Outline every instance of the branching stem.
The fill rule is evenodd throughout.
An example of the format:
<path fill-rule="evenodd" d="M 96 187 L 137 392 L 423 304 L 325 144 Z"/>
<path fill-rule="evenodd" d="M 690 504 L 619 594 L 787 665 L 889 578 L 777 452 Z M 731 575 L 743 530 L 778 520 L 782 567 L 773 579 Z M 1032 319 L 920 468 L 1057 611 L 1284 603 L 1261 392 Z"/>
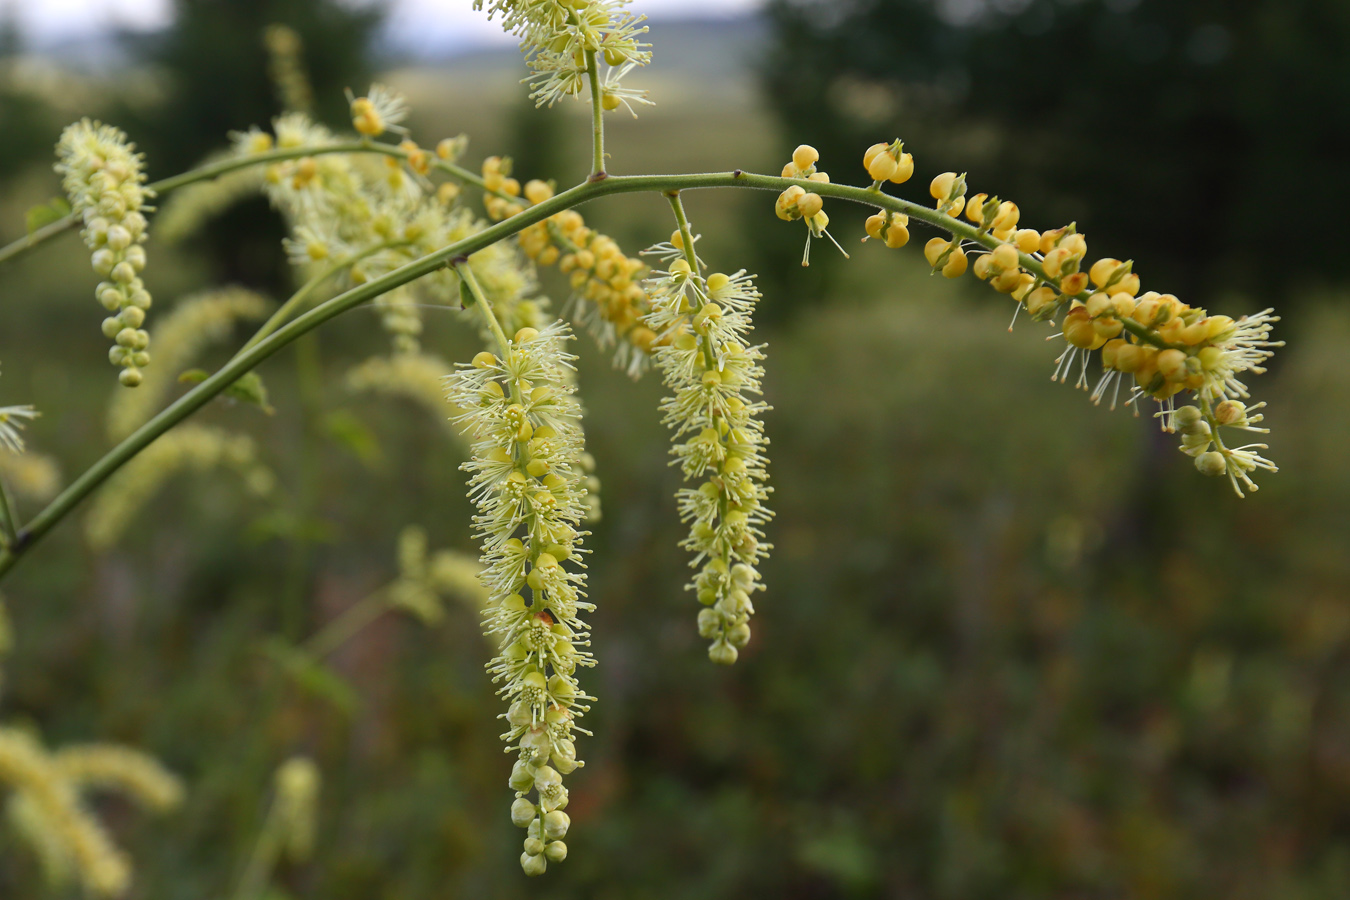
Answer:
<path fill-rule="evenodd" d="M 578 185 L 477 233 L 332 298 L 292 320 L 246 350 L 127 437 L 68 486 L 26 526 L 18 530 L 13 545 L 0 552 L 0 577 L 4 576 L 45 534 L 113 473 L 161 435 L 194 412 L 283 347 L 340 314 L 506 238 L 537 222 L 596 198 L 612 194 L 654 192 L 668 195 L 685 190 L 732 187 L 781 192 L 795 183 L 823 196 L 902 213 L 991 250 L 1000 242 L 973 226 L 917 203 L 860 187 L 737 172 L 672 175 L 612 176 Z M 324 152 L 380 152 L 395 156 L 407 155 L 394 146 L 363 142 L 272 152 L 216 164 L 155 185 L 159 191 L 269 160 L 289 159 Z M 481 184 L 481 178 L 442 161 L 439 166 L 466 181 Z M 1040 261 L 1023 253 L 1021 266 L 1043 277 Z"/>

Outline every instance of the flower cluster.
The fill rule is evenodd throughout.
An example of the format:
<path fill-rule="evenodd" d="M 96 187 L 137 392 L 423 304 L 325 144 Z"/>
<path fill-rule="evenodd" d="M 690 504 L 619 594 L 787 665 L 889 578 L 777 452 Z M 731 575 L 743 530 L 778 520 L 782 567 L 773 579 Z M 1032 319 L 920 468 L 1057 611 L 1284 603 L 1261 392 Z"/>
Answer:
<path fill-rule="evenodd" d="M 486 633 L 499 639 L 499 653 L 488 667 L 508 703 L 506 740 L 518 757 L 508 782 L 518 795 L 510 811 L 513 822 L 528 831 L 520 864 L 532 876 L 565 858 L 568 792 L 562 778 L 579 766 L 573 736 L 576 718 L 589 709 L 576 678 L 577 667 L 592 665 L 587 627 L 577 615 L 594 607 L 584 599 L 585 574 L 567 567 L 580 568 L 582 532 L 578 529 L 587 511 L 582 469 L 583 440 L 570 377 L 572 357 L 564 349 L 571 336 L 565 324 L 557 322 L 540 330 L 526 327 L 501 344 L 500 357 L 484 350 L 448 380 L 448 399 L 463 411 L 455 419 L 473 438 L 473 458 L 462 467 L 470 473 L 470 495 L 479 509 L 473 524 L 483 543 L 483 582 L 490 595 L 484 621 Z"/>
<path fill-rule="evenodd" d="M 690 534 L 681 545 L 695 555 L 690 565 L 699 570 L 691 585 L 704 609 L 698 615 L 699 635 L 711 640 L 709 656 L 716 663 L 732 664 L 750 638 L 749 616 L 754 612 L 751 594 L 762 587 L 757 564 L 769 549 L 762 528 L 772 514 L 764 505 L 768 495 L 763 414 L 769 407 L 755 398 L 760 394 L 762 347 L 748 345 L 752 310 L 760 295 L 750 277 L 742 273 L 701 275 L 681 256 L 647 282 L 653 309 L 645 321 L 656 333 L 669 340 L 658 347 L 654 359 L 673 395 L 663 401 L 664 422 L 675 431 L 673 452 L 687 481 L 703 480 L 697 487 L 682 489 L 677 496 L 682 520 L 690 524 Z"/>
<path fill-rule="evenodd" d="M 809 229 L 801 265 L 808 266 L 811 238 L 827 237 L 847 259 L 848 255 L 827 231 L 829 217 L 823 210 L 823 197 L 801 185 L 791 185 L 780 194 L 775 205 L 775 214 L 784 221 L 803 220 Z M 782 170 L 782 177 L 803 179 L 827 185 L 830 180 L 827 173 L 817 169 L 816 164 L 819 160 L 819 152 L 809 145 L 801 145 L 793 152 L 792 159 Z"/>
<path fill-rule="evenodd" d="M 486 8 L 490 17 L 501 15 L 504 28 L 521 39 L 521 49 L 534 73 L 529 79 L 532 97 L 539 106 L 550 105 L 565 97 L 580 95 L 592 69 L 601 58 L 608 66 L 601 101 L 605 109 L 614 109 L 627 100 L 643 100 L 643 93 L 621 88 L 620 79 L 636 66 L 648 64 L 651 57 L 648 45 L 639 39 L 648 29 L 641 24 L 645 17 L 632 15 L 625 10 L 629 0 L 474 0 L 474 9 Z"/>
<path fill-rule="evenodd" d="M 642 281 L 649 269 L 639 258 L 628 257 L 613 239 L 588 227 L 581 213 L 568 209 L 523 229 L 517 238 L 525 254 L 539 266 L 558 265 L 559 271 L 568 276 L 572 294 L 567 309 L 595 338 L 602 348 L 615 347 L 615 363 L 636 377 L 645 369 L 657 336 L 641 322 L 650 305 Z M 518 182 L 509 177 L 509 161 L 492 156 L 483 163 L 483 172 L 489 191 L 500 191 L 514 197 L 522 194 Z M 503 219 L 520 211 L 524 206 L 489 193 L 484 197 L 490 216 Z M 525 184 L 522 197 L 530 204 L 539 204 L 553 196 L 553 187 L 538 179 Z"/>
<path fill-rule="evenodd" d="M 240 287 L 228 287 L 193 295 L 178 302 L 169 313 L 161 318 L 154 331 L 159 359 L 156 367 L 145 374 L 141 389 L 135 392 L 119 392 L 113 399 L 107 414 L 108 435 L 115 440 L 123 439 L 152 416 L 181 373 L 182 368 L 191 363 L 203 349 L 228 337 L 236 322 L 262 319 L 270 307 L 269 300 L 256 293 Z"/>
<path fill-rule="evenodd" d="M 969 269 L 1039 321 L 1061 320 L 1061 334 L 1067 345 L 1057 359 L 1053 379 L 1067 381 L 1077 368 L 1076 385 L 1088 389 L 1087 368 L 1091 352 L 1099 351 L 1103 373 L 1090 394 L 1095 403 L 1110 393 L 1114 409 L 1122 382 L 1131 381 L 1127 404 L 1148 397 L 1160 402 L 1163 429 L 1182 432 L 1182 451 L 1195 458 L 1197 470 L 1210 475 L 1227 475 L 1237 495 L 1257 488 L 1250 476 L 1255 469 L 1277 470 L 1261 453 L 1265 443 L 1231 447 L 1224 442 L 1222 428 L 1264 433 L 1260 404 L 1248 407 L 1249 392 L 1241 377 L 1244 372 L 1260 373 L 1279 342 L 1271 341 L 1272 309 L 1237 320 L 1186 304 L 1173 295 L 1144 291 L 1132 262 L 1103 257 L 1089 264 L 1087 241 L 1074 224 L 1042 232 L 1020 227 L 1020 211 L 1015 203 L 982 193 L 967 198 L 966 175 L 947 171 L 933 178 L 929 191 L 940 216 L 964 216 L 974 227 L 949 219 L 952 238 L 934 237 L 925 244 L 924 255 L 934 271 L 955 279 Z M 913 161 L 898 142 L 875 144 L 863 158 L 877 190 L 883 181 L 905 181 L 912 171 Z M 867 234 L 897 248 L 908 242 L 908 216 L 885 210 L 867 219 Z M 1176 408 L 1176 396 L 1189 391 L 1196 405 Z M 977 254 L 972 264 L 966 250 Z"/>
<path fill-rule="evenodd" d="M 315 154 L 269 164 L 264 171 L 264 191 L 292 228 L 285 245 L 293 265 L 312 274 L 331 270 L 344 272 L 350 284 L 361 284 L 482 230 L 486 224 L 456 204 L 459 187 L 447 181 L 436 190 L 428 176 L 437 161 L 453 161 L 464 148 L 463 138 L 443 139 L 432 153 L 406 138 L 398 145 L 400 155 L 317 152 L 338 143 L 334 134 L 302 113 L 289 113 L 273 120 L 274 136 L 256 128 L 234 135 L 234 158 L 246 158 L 272 149 L 299 150 L 314 148 Z M 528 265 L 514 246 L 501 241 L 475 254 L 470 265 L 503 321 L 538 322 L 540 302 L 526 299 L 536 288 Z M 420 352 L 421 303 L 458 304 L 460 280 L 448 267 L 381 296 L 374 304 L 398 354 Z M 368 138 L 397 128 L 408 110 L 401 95 L 376 84 L 365 97 L 352 98 L 353 127 Z"/>
<path fill-rule="evenodd" d="M 317 810 L 322 778 L 319 769 L 311 759 L 297 755 L 285 761 L 275 772 L 275 794 L 273 812 L 281 839 L 281 848 L 289 859 L 298 862 L 307 860 L 313 851 L 317 821 Z"/>
<path fill-rule="evenodd" d="M 141 369 L 149 364 L 149 334 L 141 328 L 152 299 L 139 276 L 147 261 L 143 245 L 147 235 L 147 221 L 143 212 L 151 193 L 144 187 L 143 159 L 120 129 L 84 119 L 64 129 L 57 147 L 58 160 L 55 169 L 62 176 L 64 189 L 75 213 L 82 217 L 84 242 L 93 250 L 92 263 L 95 272 L 105 280 L 96 287 L 96 299 L 111 315 L 102 322 L 103 335 L 116 341 L 109 354 L 112 364 L 124 367 L 118 378 L 128 388 L 141 384 Z"/>
<path fill-rule="evenodd" d="M 87 892 L 99 896 L 115 897 L 125 892 L 131 880 L 131 864 L 84 805 L 82 793 L 87 790 L 118 790 L 156 811 L 170 810 L 181 802 L 183 791 L 179 780 L 151 758 L 129 748 L 106 745 L 75 746 L 50 754 L 32 735 L 14 728 L 0 728 L 0 782 L 14 789 L 5 809 L 10 820 L 39 854 L 50 881 L 58 888 L 76 877 Z"/>

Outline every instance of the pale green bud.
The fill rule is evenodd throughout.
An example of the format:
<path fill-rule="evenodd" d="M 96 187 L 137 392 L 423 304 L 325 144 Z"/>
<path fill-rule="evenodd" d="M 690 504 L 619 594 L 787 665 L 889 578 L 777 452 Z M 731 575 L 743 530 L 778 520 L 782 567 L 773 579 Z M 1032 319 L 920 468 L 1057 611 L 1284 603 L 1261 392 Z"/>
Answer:
<path fill-rule="evenodd" d="M 508 785 L 514 790 L 524 792 L 532 789 L 534 781 L 534 775 L 529 765 L 523 760 L 517 760 L 513 766 Z"/>
<path fill-rule="evenodd" d="M 110 250 L 104 249 L 99 249 L 92 254 L 91 259 L 91 263 L 95 272 L 101 276 L 107 277 L 117 263 L 116 257 Z"/>
<path fill-rule="evenodd" d="M 151 359 L 150 353 L 144 351 L 137 351 L 131 355 L 132 362 L 135 366 L 142 367 L 149 366 Z"/>
<path fill-rule="evenodd" d="M 103 320 L 101 324 L 101 329 L 104 336 L 111 339 L 116 337 L 124 328 L 124 324 L 119 318 L 113 317 L 108 317 Z"/>
<path fill-rule="evenodd" d="M 547 861 L 542 855 L 538 854 L 532 855 L 528 853 L 522 853 L 520 859 L 520 863 L 525 874 L 532 877 L 541 875 L 547 870 Z"/>
<path fill-rule="evenodd" d="M 716 610 L 709 608 L 701 609 L 698 615 L 698 632 L 701 637 L 711 639 L 719 635 L 722 625 L 722 617 Z"/>
<path fill-rule="evenodd" d="M 101 282 L 96 289 L 96 297 L 99 303 L 106 309 L 110 311 L 118 310 L 125 297 L 118 288 L 109 282 Z"/>
<path fill-rule="evenodd" d="M 124 324 L 129 327 L 138 328 L 144 323 L 145 316 L 145 312 L 139 308 L 134 306 L 129 306 L 120 312 L 118 318 Z"/>
<path fill-rule="evenodd" d="M 525 839 L 523 846 L 525 853 L 532 856 L 537 856 L 543 852 L 545 848 L 545 843 L 538 838 L 532 836 Z"/>
<path fill-rule="evenodd" d="M 748 625 L 743 622 L 729 629 L 726 636 L 727 641 L 737 648 L 743 648 L 749 642 L 751 635 L 751 631 Z"/>
<path fill-rule="evenodd" d="M 543 828 L 544 836 L 550 840 L 557 840 L 565 837 L 570 826 L 570 817 L 563 811 L 554 811 L 549 813 L 544 817 Z"/>
<path fill-rule="evenodd" d="M 735 663 L 738 656 L 737 648 L 724 641 L 720 640 L 712 644 L 709 649 L 709 656 L 712 662 L 721 665 L 730 665 Z"/>
<path fill-rule="evenodd" d="M 119 375 L 119 381 L 124 387 L 133 388 L 140 385 L 143 377 L 139 369 L 133 368 L 125 368 Z"/>
<path fill-rule="evenodd" d="M 132 245 L 126 249 L 124 256 L 125 261 L 131 265 L 136 272 L 142 271 L 146 264 L 146 253 L 143 247 L 139 245 Z"/>
<path fill-rule="evenodd" d="M 561 841 L 553 841 L 546 846 L 545 850 L 545 854 L 550 861 L 557 863 L 564 861 L 567 855 L 567 845 Z"/>
<path fill-rule="evenodd" d="M 1195 465 L 1198 471 L 1207 476 L 1217 476 L 1225 473 L 1227 466 L 1226 461 L 1222 453 L 1215 451 L 1210 451 L 1197 456 Z"/>
<path fill-rule="evenodd" d="M 525 828 L 536 818 L 537 810 L 533 803 L 522 797 L 515 800 L 511 807 L 510 813 L 512 823 L 518 827 Z"/>

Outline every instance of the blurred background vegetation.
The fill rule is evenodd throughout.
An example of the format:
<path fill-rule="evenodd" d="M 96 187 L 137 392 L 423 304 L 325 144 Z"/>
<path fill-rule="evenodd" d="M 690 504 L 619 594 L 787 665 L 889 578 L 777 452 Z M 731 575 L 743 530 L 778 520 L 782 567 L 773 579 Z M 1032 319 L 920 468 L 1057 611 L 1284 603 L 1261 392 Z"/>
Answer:
<path fill-rule="evenodd" d="M 98 739 L 130 742 L 160 756 L 189 783 L 189 802 L 169 819 L 147 818 L 111 799 L 99 811 L 138 863 L 135 898 L 229 897 L 259 831 L 275 766 L 296 752 L 314 756 L 325 780 L 316 860 L 278 871 L 276 897 L 331 899 L 472 897 L 1319 898 L 1350 897 L 1350 559 L 1350 312 L 1339 254 L 1350 134 L 1350 8 L 1338 0 L 776 0 L 754 20 L 653 22 L 655 61 L 642 81 L 659 103 L 638 121 L 611 120 L 614 171 L 777 170 L 798 141 L 815 143 L 835 180 L 859 181 L 864 147 L 900 135 L 918 162 L 911 198 L 940 170 L 970 171 L 970 185 L 1019 201 L 1025 222 L 1047 228 L 1077 219 L 1095 254 L 1137 258 L 1145 284 L 1234 315 L 1276 305 L 1288 345 L 1256 389 L 1270 403 L 1271 455 L 1285 468 L 1245 502 L 1203 477 L 1148 420 L 1092 407 L 1083 394 L 1052 384 L 1044 328 L 1025 322 L 1009 335 L 1010 303 L 976 284 L 933 281 L 916 251 L 861 247 L 862 213 L 830 209 L 852 262 L 816 253 L 809 271 L 797 266 L 801 233 L 773 219 L 770 196 L 696 193 L 687 203 L 714 267 L 757 269 L 765 282 L 775 519 L 755 640 L 734 670 L 713 669 L 695 632 L 654 377 L 631 384 L 583 339 L 581 377 L 606 514 L 591 537 L 597 703 L 572 796 L 571 858 L 536 882 L 520 876 L 494 698 L 474 608 L 455 605 L 434 629 L 392 614 L 374 623 L 328 660 L 346 690 L 288 679 L 264 648 L 308 636 L 397 574 L 396 537 L 409 522 L 425 526 L 433 546 L 471 550 L 459 444 L 426 409 L 346 392 L 344 372 L 383 347 L 370 311 L 354 311 L 262 367 L 278 415 L 216 402 L 201 418 L 254 436 L 280 484 L 268 500 L 249 498 L 227 474 L 176 478 L 100 553 L 70 520 L 4 586 L 18 640 L 6 663 L 0 719 L 36 726 L 51 745 Z M 577 180 L 587 166 L 584 110 L 529 110 L 513 49 L 410 60 L 377 42 L 379 15 L 328 0 L 179 0 L 171 29 L 130 39 L 102 70 L 27 49 L 12 26 L 0 35 L 0 241 L 22 235 L 24 210 L 57 192 L 49 155 L 62 125 L 86 113 L 123 125 L 148 154 L 151 178 L 173 174 L 277 111 L 261 31 L 279 21 L 299 32 L 320 118 L 342 125 L 341 89 L 377 76 L 409 94 L 421 142 L 468 132 L 471 158 L 511 153 L 522 175 Z M 105 451 L 105 404 L 113 391 L 85 250 L 70 236 L 3 269 L 3 399 L 43 410 L 27 437 L 71 478 Z M 290 289 L 274 215 L 251 200 L 178 245 L 148 245 L 156 314 L 202 286 L 235 282 L 276 297 Z M 586 216 L 633 251 L 670 233 L 660 198 L 622 196 L 588 207 Z M 11 830 L 0 828 L 0 897 L 47 897 L 36 858 Z M 425 345 L 454 360 L 476 349 L 460 312 L 429 309 Z M 297 351 L 323 367 L 317 386 L 297 381 Z M 1319 218 L 1312 233 L 1289 226 L 1300 213 Z"/>

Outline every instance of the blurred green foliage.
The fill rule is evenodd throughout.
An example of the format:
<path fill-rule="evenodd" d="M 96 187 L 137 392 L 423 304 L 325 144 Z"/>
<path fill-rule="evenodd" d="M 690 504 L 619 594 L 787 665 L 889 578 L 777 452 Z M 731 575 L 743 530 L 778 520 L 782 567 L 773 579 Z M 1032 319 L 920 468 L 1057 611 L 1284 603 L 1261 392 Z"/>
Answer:
<path fill-rule="evenodd" d="M 314 756 L 324 777 L 316 861 L 280 870 L 277 896 L 331 900 L 493 898 L 897 897 L 912 898 L 1341 898 L 1350 893 L 1350 496 L 1350 432 L 1349 316 L 1340 292 L 1305 298 L 1280 332 L 1291 344 L 1258 392 L 1271 402 L 1272 454 L 1285 468 L 1245 502 L 1200 476 L 1147 419 L 1091 407 L 1082 393 L 1051 384 L 1046 329 L 1024 321 L 1007 335 L 1011 304 L 980 286 L 929 278 L 917 254 L 868 245 L 815 281 L 810 303 L 766 332 L 775 519 L 755 640 L 733 671 L 711 668 L 694 630 L 695 601 L 678 588 L 686 576 L 656 379 L 629 382 L 581 337 L 581 381 L 606 515 L 590 540 L 596 703 L 573 792 L 570 860 L 536 882 L 520 876 L 494 695 L 475 609 L 455 607 L 437 629 L 388 615 L 302 679 L 285 651 L 396 575 L 395 538 L 406 523 L 424 524 L 435 546 L 471 550 L 460 447 L 437 420 L 409 403 L 351 396 L 341 385 L 346 368 L 382 349 L 370 311 L 355 311 L 262 368 L 278 415 L 217 401 L 204 419 L 255 435 L 283 483 L 270 501 L 251 500 L 226 480 L 176 480 L 105 555 L 92 553 L 71 521 L 4 585 L 18 643 L 7 661 L 0 717 L 39 725 L 48 743 L 118 739 L 159 755 L 189 783 L 187 807 L 162 821 L 110 800 L 98 810 L 138 864 L 135 898 L 229 898 L 263 821 L 273 769 L 296 752 Z M 3 402 L 35 402 L 45 413 L 28 431 L 33 450 L 57 455 L 68 478 L 100 455 L 109 378 L 84 249 L 70 238 L 5 269 Z M 694 89 L 613 130 L 616 163 L 626 170 L 779 165 L 800 137 L 822 146 L 836 181 L 850 178 L 832 119 L 794 120 L 779 134 L 762 111 Z M 530 149 L 530 135 L 496 99 L 518 89 L 509 70 L 500 95 L 453 72 L 408 73 L 422 142 L 467 130 L 476 156 Z M 800 248 L 800 232 L 773 219 L 771 197 L 695 194 L 688 203 L 713 266 L 733 270 L 765 243 Z M 670 233 L 663 202 L 636 196 L 596 205 L 586 216 L 632 249 Z M 147 276 L 164 304 L 219 277 L 207 254 L 151 243 Z M 45 897 L 35 857 L 0 825 L 0 897 Z M 457 311 L 428 311 L 424 346 L 453 361 L 472 357 L 473 328 Z M 582 167 L 585 119 L 557 113 L 542 127 L 580 134 L 522 174 L 567 176 Z M 831 209 L 837 232 L 855 248 L 862 214 Z M 1136 251 L 1147 277 L 1170 248 L 1159 238 Z M 50 197 L 51 177 L 14 181 L 19 196 Z M 1083 173 L 1076 189 L 1089 196 L 1106 176 Z M 1016 195 L 1030 216 L 1044 193 Z M 1081 213 L 1093 236 L 1099 211 Z"/>

